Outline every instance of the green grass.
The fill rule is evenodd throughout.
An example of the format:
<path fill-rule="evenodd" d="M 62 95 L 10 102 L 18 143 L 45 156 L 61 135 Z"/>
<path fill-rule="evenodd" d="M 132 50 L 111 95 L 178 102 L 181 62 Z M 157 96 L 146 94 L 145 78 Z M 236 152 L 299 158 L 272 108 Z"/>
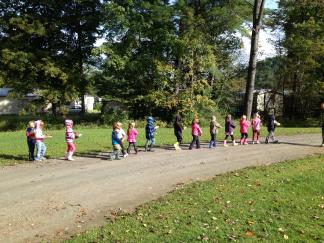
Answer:
<path fill-rule="evenodd" d="M 324 155 L 319 155 L 299 160 L 285 162 L 273 165 L 246 169 L 235 172 L 217 176 L 209 181 L 192 183 L 186 186 L 178 187 L 175 191 L 160 199 L 146 204 L 138 208 L 135 212 L 130 214 L 122 213 L 112 216 L 111 222 L 104 226 L 87 231 L 66 242 L 196 242 L 204 241 L 215 242 L 237 241 L 242 242 L 283 242 L 286 238 L 290 242 L 324 242 L 324 218 L 323 214 L 324 206 Z"/>
<path fill-rule="evenodd" d="M 0 140 L 0 165 L 12 165 L 18 163 L 25 163 L 27 158 L 27 147 L 25 135 L 25 131 L 17 131 L 13 132 L 0 132 L 1 139 Z M 80 139 L 76 140 L 76 145 L 77 149 L 76 154 L 79 155 L 90 153 L 97 153 L 103 151 L 109 151 L 111 148 L 111 130 L 106 128 L 94 128 L 76 127 L 75 131 L 80 131 L 83 135 Z M 52 138 L 46 139 L 45 143 L 47 147 L 46 157 L 53 158 L 63 156 L 65 151 L 66 146 L 64 137 L 65 135 L 65 130 L 49 130 L 51 131 L 46 131 L 54 137 Z M 161 128 L 157 131 L 156 138 L 156 143 L 158 146 L 172 144 L 175 142 L 175 137 L 172 128 Z M 320 133 L 320 128 L 285 128 L 281 127 L 276 130 L 276 135 L 289 135 L 311 133 Z M 139 130 L 138 142 L 139 146 L 143 146 L 145 142 L 145 133 L 143 127 L 137 130 Z M 183 134 L 185 143 L 189 143 L 191 140 L 191 129 L 187 128 Z M 209 128 L 203 128 L 203 135 L 201 139 L 203 141 L 209 140 Z M 219 132 L 218 139 L 224 139 L 224 129 L 222 128 Z M 239 136 L 239 129 L 236 129 L 235 134 L 237 139 Z M 263 127 L 262 134 L 263 138 L 267 133 Z"/>

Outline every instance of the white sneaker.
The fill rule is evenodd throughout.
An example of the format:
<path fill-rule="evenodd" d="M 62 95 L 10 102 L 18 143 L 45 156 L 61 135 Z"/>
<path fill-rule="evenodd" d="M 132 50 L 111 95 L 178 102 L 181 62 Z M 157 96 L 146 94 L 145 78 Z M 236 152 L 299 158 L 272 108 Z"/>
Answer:
<path fill-rule="evenodd" d="M 324 143 L 320 146 L 323 147 L 324 147 Z"/>
<path fill-rule="evenodd" d="M 260 141 L 255 142 L 258 144 L 260 144 Z"/>
<path fill-rule="evenodd" d="M 68 157 L 67 160 L 69 161 L 73 161 L 75 160 L 71 157 Z"/>
<path fill-rule="evenodd" d="M 124 158 L 128 156 L 130 154 L 126 153 L 123 155 Z"/>

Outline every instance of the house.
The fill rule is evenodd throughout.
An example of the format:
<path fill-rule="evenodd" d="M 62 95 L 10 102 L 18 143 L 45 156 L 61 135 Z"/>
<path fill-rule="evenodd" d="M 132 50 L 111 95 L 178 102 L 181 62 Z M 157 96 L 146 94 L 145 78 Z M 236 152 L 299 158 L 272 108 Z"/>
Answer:
<path fill-rule="evenodd" d="M 39 99 L 40 97 L 35 94 L 30 93 L 20 97 L 19 98 L 15 97 L 9 95 L 10 90 L 13 90 L 10 88 L 0 88 L 0 115 L 19 114 L 19 112 L 25 108 L 26 108 L 34 101 Z M 86 95 L 85 98 L 85 105 L 86 111 L 92 111 L 94 108 L 94 98 L 95 97 Z M 78 107 L 78 105 L 81 105 L 81 101 L 73 101 L 70 105 L 70 111 L 74 112 L 73 111 L 73 108 Z M 51 104 L 45 109 L 47 110 L 51 108 Z"/>

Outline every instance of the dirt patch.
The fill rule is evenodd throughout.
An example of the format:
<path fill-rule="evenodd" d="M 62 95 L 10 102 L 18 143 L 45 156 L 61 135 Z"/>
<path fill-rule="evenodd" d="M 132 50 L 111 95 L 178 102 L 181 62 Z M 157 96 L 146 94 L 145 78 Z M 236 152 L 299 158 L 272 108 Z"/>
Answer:
<path fill-rule="evenodd" d="M 99 156 L 79 157 L 73 162 L 69 162 L 62 160 L 52 160 L 36 164 L 26 164 L 0 168 L 0 242 L 34 242 L 51 239 L 62 239 L 95 226 L 103 224 L 116 214 L 132 210 L 139 205 L 159 197 L 170 191 L 177 185 L 210 178 L 217 174 L 252 166 L 274 163 L 286 160 L 301 158 L 307 155 L 318 153 L 324 153 L 324 148 L 319 147 L 320 134 L 280 137 L 281 144 L 232 146 L 226 148 L 221 145 L 215 150 L 208 149 L 206 144 L 202 149 L 189 151 L 185 149 L 179 152 L 167 149 L 158 149 L 154 152 L 141 152 L 137 155 L 132 155 L 120 161 L 107 161 L 105 153 Z"/>

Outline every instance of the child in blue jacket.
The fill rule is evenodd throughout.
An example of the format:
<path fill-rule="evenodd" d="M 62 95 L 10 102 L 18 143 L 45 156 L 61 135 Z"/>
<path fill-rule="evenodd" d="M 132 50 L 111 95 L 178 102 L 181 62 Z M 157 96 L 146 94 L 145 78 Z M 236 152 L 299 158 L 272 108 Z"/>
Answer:
<path fill-rule="evenodd" d="M 158 127 L 159 126 L 154 127 L 154 121 L 153 117 L 148 117 L 147 120 L 147 124 L 145 128 L 146 136 L 145 151 L 153 151 L 153 147 L 155 144 L 155 140 L 154 136 L 155 132 Z"/>

